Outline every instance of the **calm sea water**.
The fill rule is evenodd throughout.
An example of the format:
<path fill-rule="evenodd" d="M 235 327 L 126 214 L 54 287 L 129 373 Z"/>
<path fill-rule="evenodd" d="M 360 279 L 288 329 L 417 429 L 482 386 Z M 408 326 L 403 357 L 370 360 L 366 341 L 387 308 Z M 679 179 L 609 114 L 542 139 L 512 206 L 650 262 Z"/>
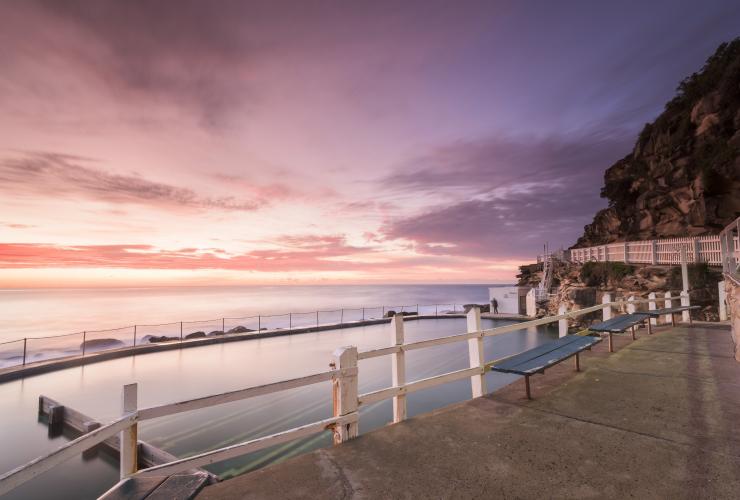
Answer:
<path fill-rule="evenodd" d="M 259 315 L 278 315 L 290 312 L 307 312 L 319 310 L 353 309 L 365 307 L 377 314 L 375 308 L 443 304 L 488 303 L 488 285 L 344 285 L 340 286 L 255 286 L 233 287 L 163 287 L 141 288 L 0 290 L 0 342 L 16 339 L 122 327 L 137 324 L 157 324 L 178 322 L 213 323 L 213 327 L 220 326 L 220 317 L 237 318 Z"/>
<path fill-rule="evenodd" d="M 4 416 L 0 437 L 4 451 L 0 455 L 0 472 L 4 472 L 61 445 L 68 437 L 47 438 L 46 426 L 37 419 L 37 398 L 42 393 L 106 423 L 120 414 L 121 386 L 133 382 L 139 383 L 139 403 L 142 407 L 198 397 L 325 371 L 337 346 L 356 345 L 360 351 L 390 345 L 389 325 L 376 325 L 229 343 L 140 355 L 56 371 L 0 385 L 0 411 Z M 273 433 L 331 416 L 331 388 L 329 382 L 141 423 L 139 437 L 178 456 L 185 456 Z M 74 458 L 13 492 L 8 498 L 56 498 L 94 498 L 117 481 L 117 464 L 103 454 L 93 459 Z M 485 286 L 457 287 L 401 287 L 407 295 L 394 295 L 390 287 L 322 287 L 309 290 L 292 286 L 288 296 L 307 299 L 303 303 L 323 307 L 329 303 L 317 295 L 325 290 L 340 302 L 359 305 L 366 299 L 382 299 L 378 294 L 387 289 L 391 304 L 428 298 L 443 299 L 448 291 L 456 299 L 438 302 L 486 302 L 487 296 Z M 227 478 L 330 444 L 332 438 L 325 433 L 210 466 L 210 471 Z M 407 352 L 407 378 L 411 381 L 467 367 L 468 359 L 466 342 Z M 552 328 L 530 328 L 484 340 L 486 359 L 494 359 L 526 350 L 558 335 Z M 409 416 L 470 398 L 470 382 L 463 380 L 408 395 Z M 248 292 L 237 288 L 239 296 L 229 298 L 228 289 L 195 292 L 169 289 L 164 292 L 150 294 L 152 304 L 179 301 L 183 309 L 169 309 L 172 313 L 191 314 L 187 306 L 194 297 L 218 297 L 235 311 Z M 409 342 L 465 332 L 464 318 L 442 318 L 406 322 L 406 337 Z M 390 357 L 360 361 L 359 381 L 361 394 L 391 385 Z M 384 401 L 361 408 L 360 432 L 370 431 L 391 422 L 391 401 Z M 487 374 L 489 392 L 516 379 L 515 375 Z M 145 310 L 134 290 L 124 292 L 131 295 L 126 311 Z M 511 323 L 503 320 L 484 320 L 484 328 Z M 281 299 L 263 296 L 264 303 L 279 306 Z M 110 297 L 106 302 L 109 314 L 116 310 Z M 73 297 L 91 296 L 87 290 Z M 82 305 L 74 305 L 77 312 L 86 310 Z M 217 309 L 202 308 L 195 312 L 209 312 Z M 89 306 L 88 314 L 100 315 Z M 68 296 L 66 300 L 78 304 Z"/>

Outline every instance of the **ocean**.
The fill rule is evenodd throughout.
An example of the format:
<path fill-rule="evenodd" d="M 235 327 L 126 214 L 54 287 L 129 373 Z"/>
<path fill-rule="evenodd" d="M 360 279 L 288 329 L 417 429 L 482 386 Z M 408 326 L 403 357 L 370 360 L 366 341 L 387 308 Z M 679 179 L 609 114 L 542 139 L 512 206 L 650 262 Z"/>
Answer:
<path fill-rule="evenodd" d="M 373 311 L 383 307 L 392 308 L 424 306 L 476 303 L 488 303 L 488 287 L 504 285 L 317 285 L 313 286 L 232 286 L 180 287 L 0 290 L 0 342 L 32 337 L 67 334 L 78 332 L 119 328 L 137 324 L 164 324 L 178 322 L 215 322 L 225 317 L 230 318 L 332 310 L 366 308 Z"/>

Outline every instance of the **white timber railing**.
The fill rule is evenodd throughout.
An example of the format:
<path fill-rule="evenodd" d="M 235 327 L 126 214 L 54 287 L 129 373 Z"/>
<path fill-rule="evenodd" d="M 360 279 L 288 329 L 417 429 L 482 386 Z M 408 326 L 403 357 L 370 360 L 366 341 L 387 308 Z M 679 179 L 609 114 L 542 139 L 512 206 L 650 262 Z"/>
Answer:
<path fill-rule="evenodd" d="M 734 222 L 725 227 L 719 236 L 721 252 L 721 264 L 723 268 L 723 274 L 736 279 L 740 276 L 740 216 Z"/>
<path fill-rule="evenodd" d="M 570 249 L 570 258 L 572 262 L 581 263 L 590 261 L 605 262 L 620 262 L 640 264 L 667 265 L 681 264 L 681 250 L 685 249 L 688 261 L 695 263 L 706 263 L 710 265 L 721 265 L 723 252 L 719 235 L 622 242 L 583 248 Z M 740 249 L 736 238 L 732 243 L 736 252 Z"/>
<path fill-rule="evenodd" d="M 59 464 L 115 435 L 120 434 L 120 476 L 122 481 L 131 477 L 166 476 L 229 459 L 327 430 L 332 430 L 334 444 L 340 444 L 359 435 L 359 410 L 361 406 L 393 398 L 393 423 L 407 419 L 406 394 L 463 379 L 470 379 L 473 399 L 487 394 L 485 374 L 491 365 L 502 360 L 485 361 L 483 339 L 556 322 L 560 325 L 560 337 L 567 333 L 568 320 L 602 310 L 604 319 L 610 319 L 614 307 L 633 310 L 637 304 L 648 303 L 652 310 L 656 301 L 664 301 L 670 306 L 670 292 L 665 297 L 611 301 L 611 295 L 605 294 L 602 304 L 571 311 L 560 310 L 558 315 L 487 329 L 482 329 L 480 307 L 473 307 L 467 314 L 467 333 L 405 343 L 404 316 L 398 312 L 392 319 L 390 325 L 390 346 L 360 352 L 353 346 L 339 348 L 334 352 L 329 371 L 254 387 L 173 403 L 141 408 L 137 404 L 138 384 L 124 385 L 122 393 L 122 416 L 112 422 L 81 436 L 50 453 L 0 476 L 0 496 Z M 139 470 L 137 459 L 137 435 L 139 422 L 302 387 L 328 381 L 332 381 L 333 417 L 251 440 Z M 470 367 L 410 382 L 406 381 L 405 352 L 449 344 L 467 341 Z M 392 355 L 392 386 L 363 394 L 358 393 L 358 361 Z M 680 298 L 688 304 L 688 294 Z"/>

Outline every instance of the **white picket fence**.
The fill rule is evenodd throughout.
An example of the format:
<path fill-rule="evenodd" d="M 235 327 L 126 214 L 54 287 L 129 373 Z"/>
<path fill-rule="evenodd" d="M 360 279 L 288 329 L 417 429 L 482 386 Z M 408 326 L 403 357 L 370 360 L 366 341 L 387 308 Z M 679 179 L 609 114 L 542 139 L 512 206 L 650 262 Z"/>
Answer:
<path fill-rule="evenodd" d="M 640 264 L 667 265 L 677 265 L 681 263 L 680 253 L 682 248 L 686 249 L 688 263 L 706 263 L 710 265 L 722 265 L 722 248 L 719 235 L 706 236 L 622 242 L 570 250 L 570 258 L 572 262 L 581 263 L 590 261 L 605 262 L 620 262 Z M 736 238 L 734 243 L 736 251 L 739 245 Z"/>
<path fill-rule="evenodd" d="M 56 450 L 0 476 L 0 495 L 5 494 L 62 462 L 77 455 L 111 437 L 120 434 L 120 476 L 122 481 L 130 477 L 171 475 L 245 454 L 328 430 L 332 431 L 335 445 L 357 437 L 359 432 L 359 407 L 387 399 L 393 398 L 393 422 L 399 422 L 407 419 L 406 394 L 467 378 L 471 379 L 472 397 L 479 397 L 487 393 L 485 373 L 497 360 L 485 362 L 483 338 L 558 322 L 561 336 L 566 335 L 568 319 L 603 310 L 603 320 L 610 318 L 612 309 L 634 310 L 636 304 L 647 303 L 649 309 L 655 309 L 655 303 L 665 301 L 669 306 L 670 298 L 655 298 L 653 294 L 650 299 L 634 299 L 611 301 L 610 296 L 601 304 L 548 317 L 489 329 L 482 329 L 480 308 L 474 306 L 467 314 L 467 333 L 407 343 L 405 342 L 404 319 L 402 314 L 395 315 L 390 324 L 391 346 L 360 352 L 353 346 L 336 349 L 330 371 L 302 377 L 190 400 L 138 409 L 137 398 L 137 383 L 123 386 L 121 417 L 60 447 Z M 332 380 L 333 417 L 270 435 L 139 470 L 137 462 L 138 422 L 214 406 L 319 383 Z M 468 342 L 470 367 L 410 382 L 406 381 L 405 352 L 448 344 L 458 342 Z M 365 394 L 358 394 L 358 361 L 392 355 L 392 386 Z M 680 298 L 683 304 L 688 305 L 688 293 Z"/>

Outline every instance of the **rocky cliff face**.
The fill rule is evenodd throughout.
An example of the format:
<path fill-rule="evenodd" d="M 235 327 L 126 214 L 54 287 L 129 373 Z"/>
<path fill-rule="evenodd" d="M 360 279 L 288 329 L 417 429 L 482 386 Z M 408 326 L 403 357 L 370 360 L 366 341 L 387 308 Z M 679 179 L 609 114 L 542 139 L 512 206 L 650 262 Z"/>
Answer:
<path fill-rule="evenodd" d="M 557 286 L 557 294 L 544 308 L 538 309 L 538 317 L 556 315 L 560 305 L 565 304 L 568 310 L 587 308 L 601 303 L 604 293 L 610 293 L 612 300 L 625 299 L 631 295 L 637 298 L 647 298 L 650 292 L 656 293 L 656 297 L 663 297 L 666 291 L 671 291 L 676 306 L 682 284 L 680 267 L 650 266 L 631 266 L 618 263 L 593 263 L 585 265 L 556 261 L 554 265 L 554 282 Z M 689 265 L 689 280 L 692 286 L 689 292 L 692 305 L 698 305 L 701 309 L 691 312 L 694 319 L 706 321 L 718 321 L 718 292 L 717 281 L 722 278 L 720 272 L 703 264 L 693 265 Z M 524 286 L 538 286 L 542 273 L 534 266 L 522 266 L 519 285 Z M 594 322 L 601 321 L 602 313 L 594 313 L 570 321 L 571 326 L 577 329 L 585 327 Z M 663 303 L 658 303 L 657 307 L 663 307 Z M 583 268 L 591 266 L 590 271 Z"/>
<path fill-rule="evenodd" d="M 609 200 L 609 207 L 597 213 L 592 224 L 588 225 L 575 247 L 590 246 L 619 241 L 710 234 L 716 233 L 740 214 L 740 38 L 721 46 L 700 71 L 685 79 L 678 87 L 678 95 L 666 105 L 665 110 L 654 122 L 645 126 L 632 152 L 607 170 L 601 195 Z"/>

